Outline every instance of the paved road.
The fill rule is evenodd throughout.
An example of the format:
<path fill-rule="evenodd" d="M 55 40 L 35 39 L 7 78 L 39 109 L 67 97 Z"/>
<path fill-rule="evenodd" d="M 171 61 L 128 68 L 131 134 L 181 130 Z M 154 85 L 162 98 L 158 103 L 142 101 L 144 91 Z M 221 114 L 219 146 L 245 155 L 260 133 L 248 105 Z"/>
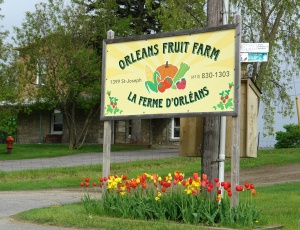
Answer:
<path fill-rule="evenodd" d="M 63 204 L 76 202 L 80 201 L 82 194 L 80 190 L 40 190 L 38 191 L 26 191 L 0 192 L 1 205 L 0 208 L 0 229 L 3 230 L 58 230 L 75 229 L 73 228 L 63 228 L 51 226 L 41 225 L 34 224 L 16 220 L 10 216 L 23 211 L 30 210 L 35 208 L 55 206 L 59 206 Z"/>
<path fill-rule="evenodd" d="M 78 202 L 83 194 L 80 189 L 61 189 L 57 190 L 49 190 L 27 191 L 0 192 L 0 198 L 1 202 L 0 207 L 0 230 L 70 230 L 76 228 L 63 228 L 43 225 L 39 225 L 18 221 L 12 218 L 11 216 L 20 212 L 36 208 L 53 206 L 57 206 L 68 203 Z M 22 160 L 14 160 L 0 161 L 0 171 L 14 171 L 30 169 L 37 169 L 55 167 L 66 167 L 87 165 L 102 164 L 103 154 L 101 153 L 87 153 L 82 154 L 53 158 L 46 158 Z M 164 149 L 153 149 L 138 151 L 111 152 L 111 163 L 118 162 L 127 162 L 146 159 L 156 159 L 174 157 L 179 156 L 179 150 L 175 148 L 168 148 Z"/>
<path fill-rule="evenodd" d="M 86 153 L 80 154 L 73 155 L 54 158 L 40 158 L 36 159 L 16 160 L 10 160 L 0 161 L 0 171 L 13 171 L 31 169 L 37 169 L 55 167 L 63 167 L 80 166 L 87 165 L 102 164 L 103 160 L 103 153 Z M 154 159 L 167 158 L 172 157 L 179 156 L 179 152 L 178 148 L 163 148 L 161 149 L 153 149 L 133 151 L 129 151 L 111 152 L 111 163 L 120 162 L 127 162 L 140 160 L 147 159 L 147 160 Z"/>

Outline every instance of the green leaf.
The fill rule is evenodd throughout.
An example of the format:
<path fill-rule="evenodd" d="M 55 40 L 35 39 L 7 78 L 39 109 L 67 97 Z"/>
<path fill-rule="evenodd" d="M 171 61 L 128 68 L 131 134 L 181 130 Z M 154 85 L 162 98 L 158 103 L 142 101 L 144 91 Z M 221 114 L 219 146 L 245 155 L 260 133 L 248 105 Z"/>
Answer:
<path fill-rule="evenodd" d="M 113 108 L 109 105 L 108 105 L 106 110 L 108 114 L 109 113 L 113 113 Z"/>
<path fill-rule="evenodd" d="M 222 110 L 224 110 L 224 104 L 222 102 L 218 102 L 220 103 L 216 106 Z"/>
<path fill-rule="evenodd" d="M 225 107 L 226 109 L 230 107 L 233 107 L 233 101 L 231 97 L 230 99 L 228 99 L 225 105 Z"/>

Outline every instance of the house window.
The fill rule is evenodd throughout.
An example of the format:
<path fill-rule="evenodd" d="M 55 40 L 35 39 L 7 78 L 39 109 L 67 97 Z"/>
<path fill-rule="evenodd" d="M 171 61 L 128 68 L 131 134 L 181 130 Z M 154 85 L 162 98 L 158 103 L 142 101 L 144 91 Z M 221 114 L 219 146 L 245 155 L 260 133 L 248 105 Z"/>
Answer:
<path fill-rule="evenodd" d="M 36 85 L 44 85 L 45 81 L 45 79 L 47 71 L 46 59 L 39 59 L 37 63 L 37 70 L 36 81 Z"/>
<path fill-rule="evenodd" d="M 54 112 L 52 116 L 51 133 L 56 134 L 61 134 L 63 130 L 63 115 L 60 110 L 54 110 Z"/>
<path fill-rule="evenodd" d="M 179 139 L 180 137 L 180 118 L 172 118 L 172 139 Z"/>

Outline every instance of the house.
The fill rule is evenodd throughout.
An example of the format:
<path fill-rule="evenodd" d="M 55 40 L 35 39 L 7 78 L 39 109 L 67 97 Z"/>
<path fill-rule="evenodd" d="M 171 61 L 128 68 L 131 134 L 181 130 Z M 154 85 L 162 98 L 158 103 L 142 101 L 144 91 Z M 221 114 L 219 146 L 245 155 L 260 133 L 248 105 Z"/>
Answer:
<path fill-rule="evenodd" d="M 132 144 L 155 145 L 179 145 L 180 129 L 180 118 L 165 118 L 163 119 L 148 119 L 136 120 L 112 121 L 113 125 L 112 139 L 112 143 L 117 144 Z M 16 136 L 16 143 L 22 144 L 37 143 L 68 143 L 68 135 L 61 111 L 56 109 L 52 111 L 44 110 L 40 111 L 34 110 L 30 113 L 20 112 L 18 116 L 18 122 Z M 94 117 L 92 121 L 86 136 L 85 141 L 86 144 L 103 144 L 103 121 L 100 121 L 99 117 Z M 62 137 L 61 141 L 56 139 L 54 135 L 61 135 Z M 79 123 L 84 123 L 84 118 L 82 117 L 81 121 L 76 121 Z M 78 110 L 78 113 L 83 112 Z"/>

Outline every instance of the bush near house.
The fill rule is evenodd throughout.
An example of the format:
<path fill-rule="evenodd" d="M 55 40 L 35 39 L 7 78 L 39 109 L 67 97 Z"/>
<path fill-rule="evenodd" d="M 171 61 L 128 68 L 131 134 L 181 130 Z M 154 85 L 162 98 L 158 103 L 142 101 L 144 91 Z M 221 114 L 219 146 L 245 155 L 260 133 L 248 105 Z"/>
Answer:
<path fill-rule="evenodd" d="M 277 144 L 276 142 L 275 147 L 276 149 L 283 148 L 299 148 L 300 146 L 300 129 L 298 124 L 290 124 L 282 126 L 284 127 L 286 131 L 284 132 L 282 131 L 276 132 L 276 136 Z"/>
<path fill-rule="evenodd" d="M 17 124 L 17 119 L 13 117 L 8 117 L 6 118 L 2 118 L 4 119 L 0 120 L 0 143 L 6 143 L 6 140 L 7 136 L 15 136 L 16 132 Z"/>

